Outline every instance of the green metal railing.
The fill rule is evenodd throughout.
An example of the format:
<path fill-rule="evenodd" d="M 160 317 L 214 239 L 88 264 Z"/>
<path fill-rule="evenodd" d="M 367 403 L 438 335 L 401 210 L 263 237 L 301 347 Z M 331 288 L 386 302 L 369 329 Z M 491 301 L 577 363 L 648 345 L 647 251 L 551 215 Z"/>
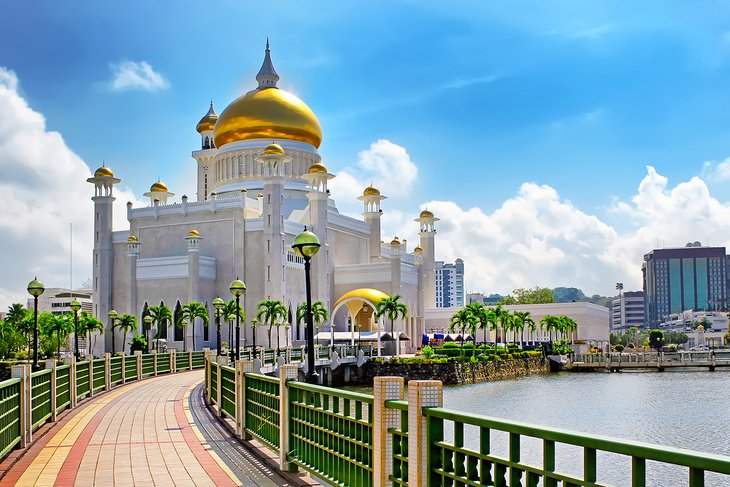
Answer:
<path fill-rule="evenodd" d="M 106 360 L 102 358 L 103 359 L 97 359 L 92 361 L 93 373 L 93 392 L 104 390 L 106 386 L 105 367 L 106 369 Z"/>
<path fill-rule="evenodd" d="M 154 354 L 142 354 L 142 376 L 144 377 L 149 376 L 154 374 Z"/>
<path fill-rule="evenodd" d="M 195 370 L 195 368 L 200 368 L 204 367 L 205 363 L 205 352 L 201 351 L 196 351 L 192 352 L 192 366 Z"/>
<path fill-rule="evenodd" d="M 21 423 L 20 419 L 21 395 L 21 379 L 10 379 L 0 383 L 0 457 L 2 457 L 20 443 L 21 437 Z"/>
<path fill-rule="evenodd" d="M 288 351 L 288 363 L 303 363 L 305 354 L 303 346 L 302 348 L 293 348 Z"/>
<path fill-rule="evenodd" d="M 157 370 L 158 374 L 170 372 L 170 361 L 169 354 L 157 354 Z"/>
<path fill-rule="evenodd" d="M 121 356 L 112 356 L 110 359 L 110 370 L 111 384 L 116 385 L 122 383 L 122 360 L 123 360 Z"/>
<path fill-rule="evenodd" d="M 62 411 L 65 408 L 71 404 L 70 375 L 71 366 L 67 365 L 58 366 L 56 370 L 56 388 L 55 392 L 56 396 L 56 412 Z"/>
<path fill-rule="evenodd" d="M 717 455 L 586 434 L 465 413 L 442 408 L 424 408 L 423 413 L 427 419 L 427 437 L 429 486 L 450 485 L 475 486 L 487 485 L 566 486 L 597 486 L 597 452 L 616 454 L 631 457 L 631 486 L 640 487 L 647 485 L 647 461 L 654 461 L 686 468 L 689 475 L 689 486 L 704 486 L 704 472 L 730 473 L 730 462 L 727 457 Z M 582 476 L 560 472 L 556 463 L 556 445 L 570 445 L 582 449 L 583 465 Z M 537 438 L 542 444 L 542 465 L 531 465 L 522 460 L 521 437 Z M 495 431 L 507 433 L 509 440 L 507 456 L 499 456 L 492 452 L 490 434 Z M 477 428 L 479 433 L 478 448 L 464 444 L 464 425 Z M 446 442 L 444 436 L 444 424 L 447 420 L 453 427 L 453 440 Z M 563 470 L 573 465 L 562 465 Z"/>
<path fill-rule="evenodd" d="M 247 432 L 272 448 L 277 452 L 279 447 L 279 421 L 280 407 L 279 380 L 263 375 L 250 373 L 245 375 L 244 384 L 244 405 L 246 412 L 244 425 Z"/>
<path fill-rule="evenodd" d="M 52 410 L 51 397 L 52 393 L 51 386 L 51 375 L 52 371 L 47 369 L 31 373 L 31 420 L 32 428 L 35 429 L 46 421 L 52 414 Z"/>
<path fill-rule="evenodd" d="M 260 357 L 262 361 L 262 366 L 273 366 L 276 362 L 276 354 L 275 350 L 270 349 L 262 350 Z"/>
<path fill-rule="evenodd" d="M 235 418 L 236 410 L 235 377 L 235 369 L 230 367 L 222 366 L 220 368 L 220 375 L 218 384 L 221 389 L 221 400 L 220 407 L 228 417 Z"/>
<path fill-rule="evenodd" d="M 175 358 L 176 370 L 188 369 L 189 365 L 189 354 L 186 352 L 180 352 L 175 354 Z"/>
<path fill-rule="evenodd" d="M 342 486 L 357 486 L 372 485 L 373 462 L 372 439 L 373 435 L 372 414 L 373 396 L 293 381 L 288 382 L 290 426 L 289 461 L 324 478 L 331 483 Z"/>
<path fill-rule="evenodd" d="M 210 396 L 210 400 L 213 404 L 217 404 L 218 377 L 218 368 L 215 364 L 211 364 L 209 372 L 210 376 L 210 388 L 211 392 Z"/>
<path fill-rule="evenodd" d="M 137 361 L 136 356 L 125 356 L 124 366 L 125 372 L 125 383 L 137 379 Z"/>
<path fill-rule="evenodd" d="M 85 397 L 90 394 L 89 371 L 89 361 L 84 361 L 82 362 L 77 362 L 76 367 L 76 390 L 77 400 Z"/>
<path fill-rule="evenodd" d="M 385 402 L 386 408 L 395 409 L 400 411 L 400 428 L 389 428 L 388 431 L 392 436 L 392 473 L 389 478 L 395 485 L 408 486 L 408 401 L 403 401 L 389 400 Z"/>

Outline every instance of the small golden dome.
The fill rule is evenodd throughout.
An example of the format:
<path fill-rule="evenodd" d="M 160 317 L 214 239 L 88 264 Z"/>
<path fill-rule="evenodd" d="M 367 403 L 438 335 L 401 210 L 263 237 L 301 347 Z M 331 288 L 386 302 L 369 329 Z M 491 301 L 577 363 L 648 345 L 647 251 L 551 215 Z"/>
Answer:
<path fill-rule="evenodd" d="M 400 245 L 401 243 L 396 235 L 393 240 L 390 242 L 391 246 L 393 246 Z"/>
<path fill-rule="evenodd" d="M 165 184 L 158 180 L 157 182 L 153 184 L 150 188 L 150 192 L 169 192 L 168 188 Z"/>
<path fill-rule="evenodd" d="M 196 230 L 194 229 L 190 231 L 189 231 L 187 235 L 189 237 L 200 237 L 200 233 Z"/>
<path fill-rule="evenodd" d="M 275 143 L 271 143 L 264 149 L 263 154 L 266 155 L 284 155 L 284 150 L 280 145 Z"/>
<path fill-rule="evenodd" d="M 365 196 L 379 195 L 381 194 L 379 190 L 373 186 L 372 185 L 365 188 L 363 194 Z"/>
<path fill-rule="evenodd" d="M 108 177 L 113 178 L 114 174 L 111 169 L 103 165 L 103 166 L 97 169 L 94 173 L 94 177 Z"/>
<path fill-rule="evenodd" d="M 257 198 L 262 198 L 265 196 L 261 193 L 258 193 Z"/>
<path fill-rule="evenodd" d="M 426 209 L 422 211 L 421 212 L 419 217 L 422 218 L 433 218 L 434 216 L 434 214 L 430 211 Z"/>
<path fill-rule="evenodd" d="M 327 173 L 328 171 L 325 165 L 321 163 L 315 163 L 310 166 L 308 170 L 308 174 L 323 173 Z"/>
<path fill-rule="evenodd" d="M 416 246 L 414 249 L 413 253 L 416 255 L 420 255 L 423 254 L 424 251 L 423 250 L 420 246 Z"/>
<path fill-rule="evenodd" d="M 218 115 L 214 112 L 213 102 L 211 101 L 210 109 L 207 113 L 198 123 L 196 127 L 197 132 L 200 133 L 213 130 L 218 119 Z"/>
<path fill-rule="evenodd" d="M 138 242 L 138 238 L 136 236 L 132 235 L 130 235 L 127 240 L 127 242 L 131 243 Z"/>

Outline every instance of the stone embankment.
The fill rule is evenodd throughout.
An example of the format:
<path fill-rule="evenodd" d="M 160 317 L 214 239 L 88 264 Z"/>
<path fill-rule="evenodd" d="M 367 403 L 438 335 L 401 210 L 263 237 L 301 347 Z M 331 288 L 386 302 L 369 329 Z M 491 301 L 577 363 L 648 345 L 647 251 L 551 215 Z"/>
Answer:
<path fill-rule="evenodd" d="M 353 383 L 365 385 L 371 385 L 375 376 L 402 376 L 406 381 L 413 380 L 440 380 L 445 384 L 468 384 L 499 380 L 510 379 L 531 375 L 549 373 L 550 367 L 548 361 L 538 357 L 531 357 L 500 361 L 489 361 L 470 363 L 382 363 L 368 362 L 360 370 L 358 376 L 353 378 Z"/>

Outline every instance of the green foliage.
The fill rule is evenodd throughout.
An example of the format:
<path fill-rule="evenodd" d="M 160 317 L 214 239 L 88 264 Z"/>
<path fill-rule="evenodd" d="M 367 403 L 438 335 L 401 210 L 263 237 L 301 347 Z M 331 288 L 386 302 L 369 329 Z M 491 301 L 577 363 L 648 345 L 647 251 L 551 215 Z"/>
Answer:
<path fill-rule="evenodd" d="M 147 349 L 147 341 L 145 337 L 141 334 L 135 334 L 129 344 L 131 353 L 133 353 L 136 351 L 143 351 Z"/>
<path fill-rule="evenodd" d="M 433 357 L 435 353 L 433 348 L 430 346 L 426 346 L 422 348 L 421 353 L 423 356 L 429 359 Z"/>
<path fill-rule="evenodd" d="M 458 344 L 455 342 L 445 342 L 442 347 L 443 348 L 451 349 L 455 349 L 459 348 L 459 344 Z"/>
<path fill-rule="evenodd" d="M 586 300 L 586 297 L 582 290 L 572 287 L 557 287 L 553 289 L 553 294 L 555 302 L 561 303 L 570 302 L 578 302 Z"/>
<path fill-rule="evenodd" d="M 549 288 L 543 287 L 536 287 L 531 289 L 518 288 L 513 291 L 512 295 L 508 295 L 507 297 L 500 299 L 499 304 L 503 305 L 516 304 L 539 304 L 555 302 L 553 291 Z"/>
<path fill-rule="evenodd" d="M 198 301 L 192 301 L 182 306 L 182 312 L 178 318 L 177 326 L 183 328 L 189 323 L 192 327 L 192 333 L 191 331 L 193 351 L 195 351 L 196 344 L 195 335 L 195 323 L 198 318 L 202 319 L 204 326 L 207 326 L 209 322 L 209 314 L 207 309 L 204 304 Z M 184 340 L 184 350 L 186 350 L 186 344 L 187 340 Z"/>
<path fill-rule="evenodd" d="M 615 351 L 621 353 L 619 352 L 623 352 L 625 346 L 619 343 L 614 346 Z"/>
<path fill-rule="evenodd" d="M 648 343 L 651 348 L 658 350 L 664 345 L 664 334 L 661 330 L 657 329 L 652 329 L 649 334 L 649 338 Z"/>
<path fill-rule="evenodd" d="M 665 333 L 665 342 L 669 344 L 675 344 L 680 345 L 684 344 L 688 342 L 688 337 L 686 333 L 680 332 L 675 332 L 672 331 Z"/>
<path fill-rule="evenodd" d="M 285 320 L 288 314 L 288 310 L 284 306 L 282 302 L 278 300 L 263 300 L 257 303 L 258 310 L 257 317 L 261 324 L 268 324 L 268 343 L 270 348 L 273 348 L 272 334 L 273 326 Z M 314 304 L 312 307 L 314 313 Z"/>

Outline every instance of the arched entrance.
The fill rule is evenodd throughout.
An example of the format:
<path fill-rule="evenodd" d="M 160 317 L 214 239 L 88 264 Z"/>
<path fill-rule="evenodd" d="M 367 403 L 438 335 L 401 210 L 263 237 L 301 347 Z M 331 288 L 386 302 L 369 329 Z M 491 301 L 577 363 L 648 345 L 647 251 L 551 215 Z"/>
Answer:
<path fill-rule="evenodd" d="M 336 301 L 331 314 L 331 318 L 330 329 L 334 331 L 334 318 L 338 310 L 346 305 L 348 312 L 348 330 L 350 333 L 351 344 L 353 344 L 355 339 L 355 334 L 377 332 L 378 354 L 380 350 L 380 330 L 374 320 L 374 311 L 378 303 L 389 295 L 379 290 L 371 288 L 360 288 L 348 292 L 343 295 Z M 333 345 L 334 339 L 334 333 L 331 333 L 331 342 Z"/>

